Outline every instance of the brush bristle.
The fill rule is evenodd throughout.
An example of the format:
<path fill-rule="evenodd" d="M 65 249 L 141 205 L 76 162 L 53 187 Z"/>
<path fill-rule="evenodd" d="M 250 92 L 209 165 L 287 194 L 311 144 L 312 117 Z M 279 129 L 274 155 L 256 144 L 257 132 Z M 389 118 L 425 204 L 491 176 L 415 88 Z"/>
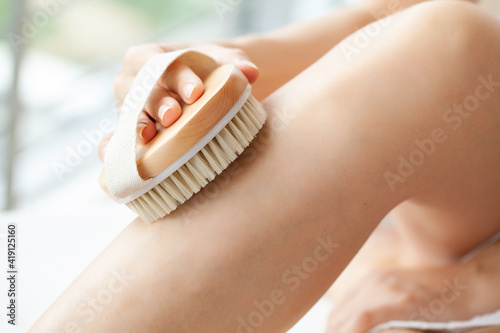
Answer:
<path fill-rule="evenodd" d="M 187 162 L 167 178 L 149 191 L 136 199 L 125 204 L 140 216 L 144 222 L 150 223 L 168 214 L 174 210 L 211 181 L 220 173 L 227 168 L 229 164 L 237 158 L 250 143 L 264 124 L 266 115 L 260 103 L 251 95 L 242 108 L 224 128 L 203 148 Z"/>

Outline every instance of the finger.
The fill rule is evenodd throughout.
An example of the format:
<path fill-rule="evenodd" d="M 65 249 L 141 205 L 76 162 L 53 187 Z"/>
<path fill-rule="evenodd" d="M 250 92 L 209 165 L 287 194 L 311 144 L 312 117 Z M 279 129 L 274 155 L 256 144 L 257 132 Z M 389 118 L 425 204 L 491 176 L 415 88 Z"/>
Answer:
<path fill-rule="evenodd" d="M 156 128 L 153 121 L 149 118 L 147 114 L 143 111 L 140 116 L 138 122 L 137 130 L 138 138 L 139 142 L 144 144 L 150 141 L 156 134 Z M 107 146 L 113 134 L 114 133 L 107 133 L 99 143 L 97 149 L 99 159 L 103 162 L 105 155 Z"/>
<path fill-rule="evenodd" d="M 204 92 L 204 86 L 202 80 L 188 67 L 179 61 L 175 61 L 169 68 L 163 76 L 161 80 L 161 84 L 181 97 L 181 98 L 185 103 L 190 104 L 194 103 Z"/>
<path fill-rule="evenodd" d="M 247 78 L 250 83 L 254 83 L 259 76 L 260 72 L 256 64 L 250 61 L 247 56 L 244 52 L 238 49 L 230 49 L 225 51 L 221 56 L 217 57 L 217 60 L 220 65 L 227 64 L 232 64 L 242 71 L 242 72 Z"/>
<path fill-rule="evenodd" d="M 363 310 L 353 315 L 349 316 L 349 318 L 338 332 L 341 333 L 363 333 L 368 331 L 379 324 L 393 320 L 409 320 L 411 311 L 417 309 L 414 305 L 406 301 L 397 300 L 393 302 L 388 301 L 387 304 L 376 305 L 369 309 Z M 396 294 L 394 298 L 399 298 Z"/>
<path fill-rule="evenodd" d="M 258 67 L 253 63 L 248 60 L 244 59 L 236 59 L 232 62 L 237 68 L 241 70 L 251 84 L 255 82 L 259 76 L 260 73 Z"/>
<path fill-rule="evenodd" d="M 352 293 L 351 298 L 347 298 L 341 302 L 336 302 L 336 307 L 333 308 L 328 319 L 328 324 L 329 332 L 344 333 L 365 333 L 370 328 L 379 323 L 390 320 L 392 315 L 396 314 L 397 305 L 393 305 L 392 299 L 400 300 L 399 298 L 391 292 L 380 287 L 367 292 Z"/>
<path fill-rule="evenodd" d="M 374 327 L 377 323 L 375 318 L 376 314 L 372 311 L 364 311 L 360 313 L 350 317 L 340 326 L 336 332 L 341 333 L 363 333 L 368 332 L 370 328 Z"/>
<path fill-rule="evenodd" d="M 145 111 L 142 111 L 139 117 L 137 128 L 137 142 L 140 143 L 144 144 L 148 143 L 151 139 L 153 139 L 157 132 L 156 127 L 154 123 Z"/>
<path fill-rule="evenodd" d="M 145 111 L 154 119 L 159 122 L 162 126 L 167 127 L 171 125 L 181 116 L 182 112 L 181 106 L 176 99 L 172 97 L 168 90 L 163 87 L 159 85 L 156 85 L 150 95 L 146 103 L 145 107 Z"/>
<path fill-rule="evenodd" d="M 107 145 L 113 134 L 114 133 L 107 133 L 107 135 L 106 133 L 100 142 L 99 142 L 97 150 L 99 159 L 103 162 L 104 162 L 104 158 L 106 150 Z"/>

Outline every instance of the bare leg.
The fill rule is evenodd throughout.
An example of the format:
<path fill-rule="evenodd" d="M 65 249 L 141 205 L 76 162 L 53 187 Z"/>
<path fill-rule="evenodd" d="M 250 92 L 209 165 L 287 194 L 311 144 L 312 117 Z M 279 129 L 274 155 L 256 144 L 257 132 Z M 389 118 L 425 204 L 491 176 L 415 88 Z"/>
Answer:
<path fill-rule="evenodd" d="M 438 205 L 447 203 L 451 194 L 468 193 L 469 187 L 482 188 L 489 198 L 499 196 L 500 174 L 499 120 L 500 94 L 495 89 L 457 129 L 443 119 L 443 112 L 476 91 L 479 77 L 500 79 L 500 67 L 493 59 L 498 58 L 500 33 L 497 21 L 469 5 L 447 2 L 437 2 L 416 7 L 399 16 L 351 62 L 339 46 L 265 101 L 270 117 L 258 140 L 221 179 L 231 179 L 228 183 L 216 182 L 165 220 L 148 227 L 135 220 L 70 287 L 35 325 L 31 331 L 64 331 L 66 325 L 75 325 L 83 331 L 125 332 L 129 331 L 216 332 L 236 331 L 239 325 L 252 325 L 253 332 L 284 331 L 300 318 L 328 288 L 360 247 L 383 216 L 393 207 L 407 198 L 432 198 Z M 392 188 L 386 178 L 386 171 L 396 172 L 400 155 L 408 157 L 415 149 L 414 141 L 435 137 L 446 138 L 405 181 Z M 82 315 L 87 297 L 94 297 L 109 286 L 113 271 L 128 272 L 131 283 L 92 315 Z M 500 213 L 484 200 L 470 207 L 471 213 L 478 211 L 484 219 L 498 219 Z M 284 110 L 293 118 L 286 126 L 282 119 Z M 208 203 L 201 208 L 200 199 L 208 197 Z M 263 304 L 273 311 L 258 310 Z M 464 184 L 463 179 L 471 179 L 474 183 Z M 439 127 L 444 133 L 434 134 Z"/>

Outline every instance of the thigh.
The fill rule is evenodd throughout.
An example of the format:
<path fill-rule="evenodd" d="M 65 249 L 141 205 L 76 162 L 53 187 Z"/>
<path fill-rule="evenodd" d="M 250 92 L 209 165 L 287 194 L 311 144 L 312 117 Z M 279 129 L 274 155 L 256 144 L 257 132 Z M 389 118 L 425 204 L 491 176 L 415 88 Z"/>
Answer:
<path fill-rule="evenodd" d="M 394 165 L 392 182 L 396 189 L 413 179 L 417 179 L 424 188 L 394 209 L 392 213 L 406 248 L 403 252 L 409 262 L 438 264 L 458 259 L 495 234 L 500 231 L 500 119 L 499 93 L 500 85 L 499 59 L 500 55 L 500 25 L 498 19 L 470 5 L 459 4 L 459 7 L 470 8 L 461 14 L 470 17 L 457 25 L 467 29 L 469 41 L 461 46 L 462 50 L 445 56 L 455 68 L 448 77 L 450 86 L 437 90 L 445 94 L 438 99 L 444 102 L 436 114 L 435 123 L 410 143 L 412 150 L 398 156 L 398 163 Z M 421 59 L 424 63 L 430 58 L 439 59 L 441 50 L 437 48 Z M 443 62 L 441 71 L 435 70 L 436 75 L 446 76 L 448 65 Z M 421 97 L 433 104 L 434 100 L 432 93 Z M 430 76 L 429 85 L 433 85 L 440 80 Z M 435 130 L 444 134 L 441 138 L 431 135 Z M 431 175 L 422 172 L 428 165 Z M 454 5 L 442 3 L 452 11 Z M 458 79 L 453 83 L 453 75 Z"/>
<path fill-rule="evenodd" d="M 392 193 L 405 192 L 406 199 L 393 212 L 404 240 L 413 250 L 406 253 L 408 259 L 425 259 L 435 263 L 457 259 L 500 230 L 500 85 L 500 63 L 496 60 L 500 55 L 500 25 L 497 19 L 471 4 L 444 2 L 419 5 L 383 23 L 377 22 L 350 37 L 333 52 L 333 58 L 342 65 L 349 64 L 354 72 L 337 80 L 343 80 L 344 86 L 336 89 L 342 96 L 335 100 L 342 107 L 359 113 L 350 116 L 357 126 L 351 132 L 357 134 L 361 130 L 366 131 L 357 138 L 364 144 L 373 166 L 377 161 L 385 162 L 380 181 L 390 187 Z M 376 39 L 365 39 L 377 31 L 381 30 Z M 398 20 L 403 18 L 408 21 L 400 27 Z"/>

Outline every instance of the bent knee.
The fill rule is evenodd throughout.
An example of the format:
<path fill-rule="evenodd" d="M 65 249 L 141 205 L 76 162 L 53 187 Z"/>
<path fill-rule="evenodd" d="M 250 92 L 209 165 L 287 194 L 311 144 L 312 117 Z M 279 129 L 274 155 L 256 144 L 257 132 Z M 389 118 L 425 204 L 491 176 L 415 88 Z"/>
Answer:
<path fill-rule="evenodd" d="M 465 29 L 465 30 L 474 29 L 480 21 L 484 19 L 485 16 L 488 16 L 488 13 L 475 4 L 466 1 L 448 0 L 442 0 L 438 1 L 426 1 L 411 7 L 405 11 L 415 17 L 423 23 L 431 25 L 435 28 L 447 27 L 451 26 L 460 30 Z"/>
<path fill-rule="evenodd" d="M 472 55 L 481 55 L 480 49 L 496 47 L 492 40 L 498 40 L 500 27 L 497 19 L 478 6 L 466 1 L 444 0 L 442 1 L 432 1 L 419 4 L 408 9 L 405 14 L 410 17 L 406 21 L 411 27 L 422 38 L 427 38 L 436 40 L 444 47 L 448 47 L 450 51 L 457 52 L 461 52 L 457 56 L 464 53 L 469 53 Z"/>

